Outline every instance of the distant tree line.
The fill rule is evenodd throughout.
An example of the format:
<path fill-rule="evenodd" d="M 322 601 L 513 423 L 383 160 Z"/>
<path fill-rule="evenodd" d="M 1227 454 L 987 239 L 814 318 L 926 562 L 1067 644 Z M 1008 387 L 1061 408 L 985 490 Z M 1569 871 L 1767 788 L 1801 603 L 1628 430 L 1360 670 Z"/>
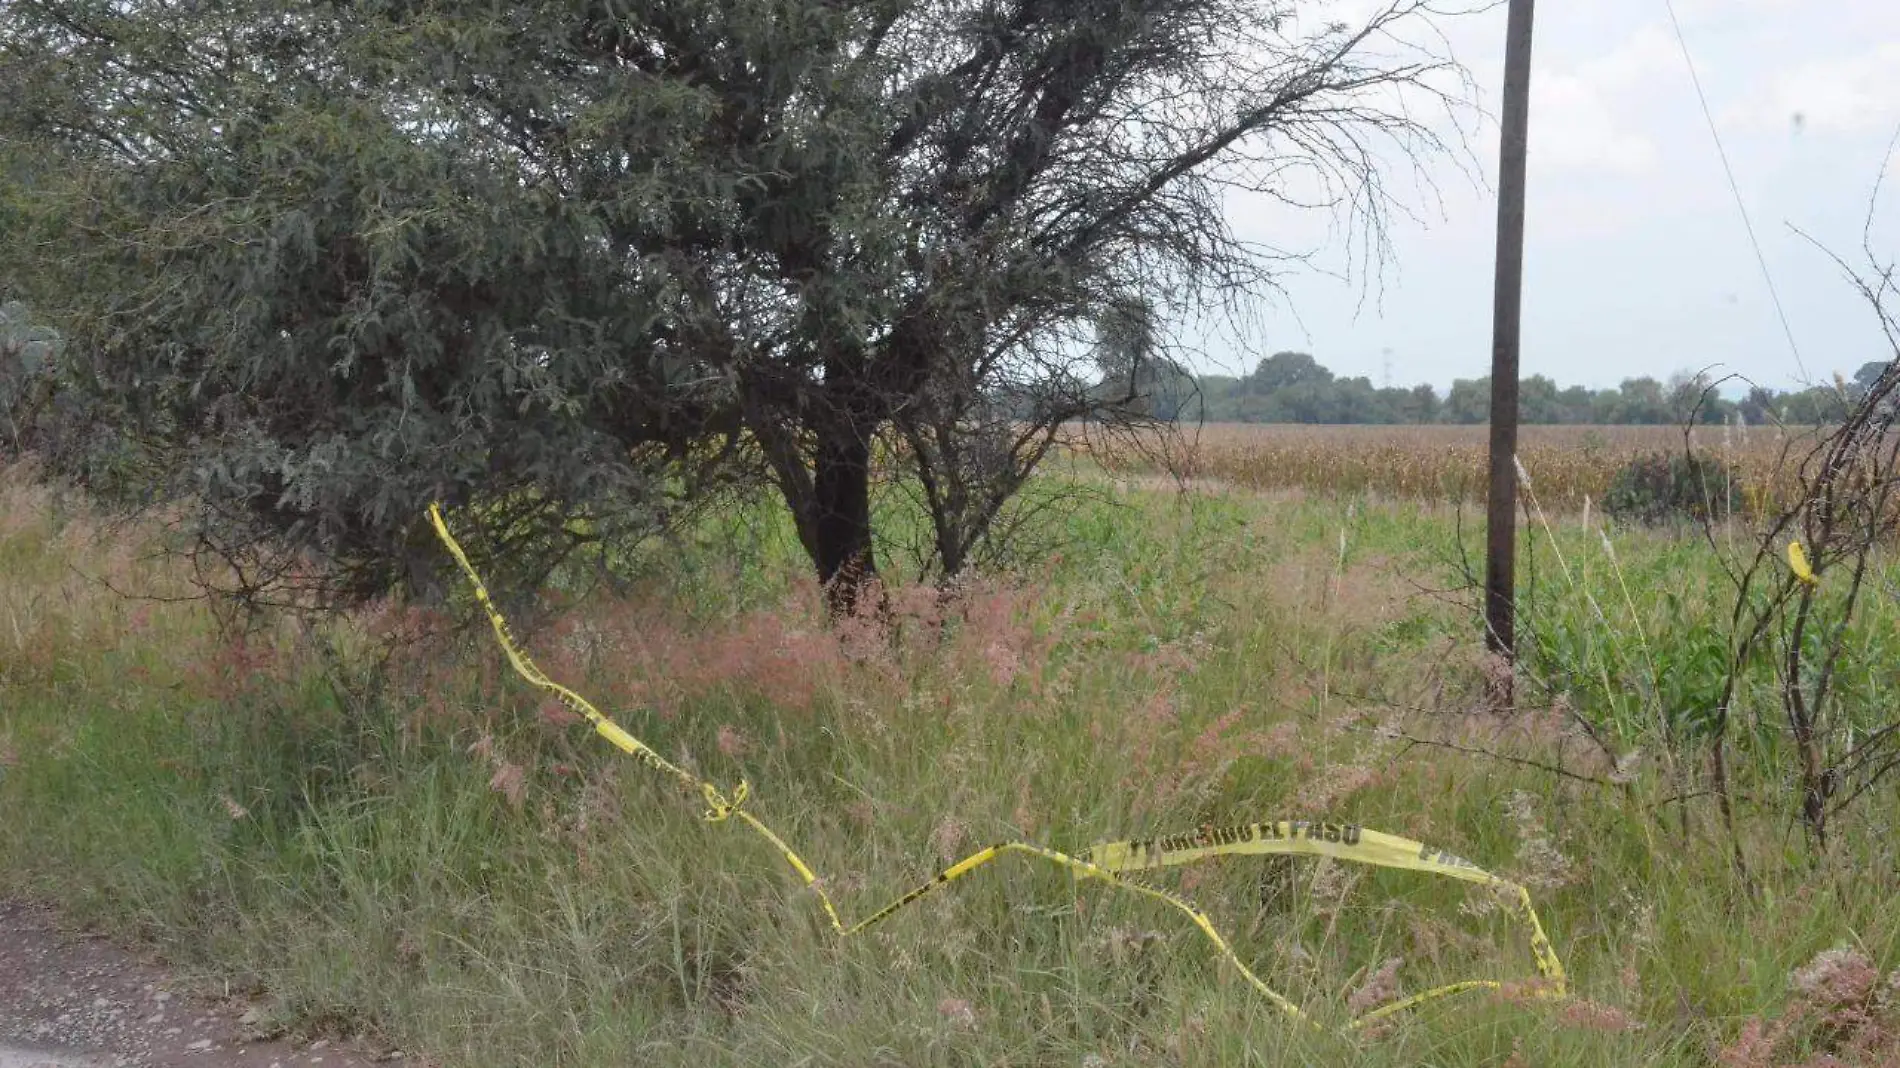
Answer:
<path fill-rule="evenodd" d="M 1338 377 L 1309 354 L 1285 350 L 1261 359 L 1247 375 L 1194 375 L 1175 363 L 1155 367 L 1142 384 L 1141 401 L 1157 417 L 1182 421 L 1341 424 L 1481 424 L 1488 420 L 1490 378 L 1458 379 L 1442 396 L 1431 384 L 1379 387 L 1366 377 Z M 1626 379 L 1614 388 L 1563 387 L 1543 374 L 1524 378 L 1520 388 L 1521 419 L 1525 424 L 1674 425 L 1693 415 L 1699 422 L 1719 424 L 1739 417 L 1749 425 L 1776 422 L 1807 425 L 1836 421 L 1888 365 L 1880 361 L 1864 364 L 1852 378 L 1789 392 L 1753 386 L 1738 400 L 1710 390 L 1714 380 L 1707 375 L 1681 371 L 1664 380 L 1646 376 Z"/>

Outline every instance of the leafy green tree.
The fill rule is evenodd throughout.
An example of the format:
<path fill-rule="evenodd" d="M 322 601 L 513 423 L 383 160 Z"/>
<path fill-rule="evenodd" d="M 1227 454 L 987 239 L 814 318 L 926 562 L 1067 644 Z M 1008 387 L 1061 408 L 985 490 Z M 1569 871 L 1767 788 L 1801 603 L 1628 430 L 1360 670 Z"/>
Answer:
<path fill-rule="evenodd" d="M 1427 383 L 1408 389 L 1375 389 L 1364 376 L 1339 378 L 1309 354 L 1286 352 L 1262 359 L 1246 378 L 1213 375 L 1196 378 L 1194 419 L 1263 423 L 1484 423 L 1489 417 L 1489 379 L 1458 380 L 1444 399 Z M 1708 375 L 1678 371 L 1665 383 L 1646 377 L 1627 379 L 1618 387 L 1595 391 L 1583 386 L 1561 387 L 1547 375 L 1529 375 L 1520 385 L 1521 416 L 1526 424 L 1675 425 L 1694 411 L 1701 423 L 1716 424 L 1738 417 L 1752 423 L 1771 421 L 1783 411 L 1810 420 L 1841 411 L 1839 390 L 1822 390 L 1808 394 L 1782 394 L 1755 386 L 1739 402 L 1720 395 Z M 1876 376 L 1883 363 L 1863 368 L 1862 377 Z M 1186 375 L 1177 363 L 1170 374 Z"/>
<path fill-rule="evenodd" d="M 1412 423 L 1431 423 L 1439 420 L 1442 403 L 1434 388 L 1428 384 L 1421 384 L 1408 391 L 1405 399 L 1398 409 L 1401 421 Z"/>
<path fill-rule="evenodd" d="M 1713 378 L 1706 372 L 1677 372 L 1670 377 L 1666 390 L 1673 421 L 1679 423 L 1692 418 L 1699 423 L 1707 425 L 1720 425 L 1736 411 L 1735 404 L 1720 396 Z"/>
<path fill-rule="evenodd" d="M 65 335 L 63 383 L 145 447 L 164 495 L 198 503 L 195 542 L 236 565 L 244 585 L 267 582 L 313 552 L 332 564 L 328 592 L 362 597 L 427 574 L 439 556 L 416 522 L 419 509 L 436 496 L 467 507 L 462 526 L 490 569 L 532 584 L 580 545 L 649 527 L 699 457 L 736 446 L 741 426 L 705 356 L 724 347 L 729 303 L 705 288 L 698 261 L 727 243 L 738 168 L 694 140 L 712 112 L 683 79 L 595 68 L 556 78 L 543 65 L 570 48 L 567 20 L 527 11 L 509 39 L 393 8 L 260 3 L 198 5 L 21 3 L 0 12 L 0 55 L 26 88 L 0 109 L 0 126 L 61 162 L 61 178 L 12 188 L 19 239 L 0 252 L 4 272 Z M 570 113 L 562 151 L 530 141 L 511 151 L 503 132 L 549 121 L 532 113 Z M 602 141 L 622 142 L 623 155 L 582 157 Z"/>
<path fill-rule="evenodd" d="M 1543 375 L 1534 375 L 1520 380 L 1519 407 L 1521 422 L 1532 424 L 1548 424 L 1562 422 L 1564 413 L 1559 397 L 1559 389 L 1555 382 Z"/>
<path fill-rule="evenodd" d="M 1757 385 L 1751 385 L 1742 401 L 1738 405 L 1738 413 L 1749 424 L 1759 425 L 1773 422 L 1779 418 L 1778 397 L 1773 391 Z"/>
<path fill-rule="evenodd" d="M 1662 383 L 1651 377 L 1644 376 L 1624 380 L 1619 384 L 1616 422 L 1630 424 L 1666 424 L 1674 421 L 1674 415 Z"/>
<path fill-rule="evenodd" d="M 1259 360 L 1254 371 L 1246 380 L 1246 386 L 1252 392 L 1270 394 L 1298 386 L 1324 385 L 1333 382 L 1334 374 L 1308 353 L 1283 351 Z"/>
<path fill-rule="evenodd" d="M 1269 281 L 1280 260 L 1231 232 L 1222 198 L 1236 186 L 1288 197 L 1288 175 L 1313 176 L 1377 211 L 1376 145 L 1428 152 L 1437 144 L 1418 103 L 1445 103 L 1426 82 L 1445 64 L 1399 44 L 1431 5 L 1398 0 L 1357 25 L 1310 17 L 1309 3 L 1244 0 L 768 0 L 662 0 L 629 8 L 564 0 L 485 5 L 368 2 L 15 0 L 0 10 L 0 140 L 46 162 L 29 182 L 10 169 L 0 201 L 13 206 L 0 272 L 68 338 L 66 386 L 92 395 L 145 446 L 179 498 L 199 502 L 202 535 L 235 557 L 267 547 L 342 563 L 352 594 L 415 579 L 432 554 L 414 517 L 431 496 L 447 500 L 490 561 L 533 578 L 581 544 L 646 528 L 656 515 L 718 487 L 765 479 L 783 496 L 816 571 L 845 610 L 877 570 L 870 505 L 875 441 L 892 435 L 932 517 L 937 566 L 960 569 L 1067 422 L 1102 410 L 1086 335 L 1128 294 L 1158 292 L 1190 308 Z"/>
<path fill-rule="evenodd" d="M 1105 418 L 1134 416 L 1142 420 L 1169 423 L 1181 419 L 1198 400 L 1199 388 L 1193 375 L 1162 351 L 1161 326 L 1152 300 L 1129 296 L 1111 303 L 1096 323 L 1095 358 L 1101 377 L 1093 391 L 1098 403 L 1094 416 Z"/>
<path fill-rule="evenodd" d="M 1374 423 L 1383 421 L 1376 390 L 1368 378 L 1362 376 L 1336 380 L 1331 391 L 1330 417 L 1329 421 L 1344 424 Z"/>
<path fill-rule="evenodd" d="M 1855 373 L 1853 377 L 1854 384 L 1859 387 L 1863 395 L 1874 386 L 1893 364 L 1893 360 L 1881 360 L 1864 363 Z"/>
<path fill-rule="evenodd" d="M 1593 393 L 1586 387 L 1574 386 L 1560 390 L 1557 400 L 1562 415 L 1557 421 L 1564 424 L 1587 424 L 1593 420 Z"/>
<path fill-rule="evenodd" d="M 1852 406 L 1852 400 L 1845 390 L 1824 386 L 1815 386 L 1807 389 L 1780 394 L 1776 400 L 1776 410 L 1781 423 L 1798 426 L 1817 426 L 1839 423 Z"/>
<path fill-rule="evenodd" d="M 1490 404 L 1490 377 L 1486 376 L 1478 379 L 1459 379 L 1454 381 L 1443 406 L 1443 417 L 1447 422 L 1463 424 L 1476 424 L 1488 421 Z"/>
<path fill-rule="evenodd" d="M 1414 390 L 1397 387 L 1386 387 L 1375 391 L 1375 418 L 1367 421 L 1385 424 L 1406 423 L 1428 421 L 1417 417 L 1414 412 L 1417 400 Z M 1435 392 L 1427 404 L 1436 403 Z M 1424 390 L 1430 391 L 1430 387 L 1425 385 Z"/>
<path fill-rule="evenodd" d="M 1858 404 L 1877 390 L 1880 381 L 1893 365 L 1893 361 L 1872 361 L 1865 363 L 1857 370 L 1845 389 L 1849 403 Z"/>

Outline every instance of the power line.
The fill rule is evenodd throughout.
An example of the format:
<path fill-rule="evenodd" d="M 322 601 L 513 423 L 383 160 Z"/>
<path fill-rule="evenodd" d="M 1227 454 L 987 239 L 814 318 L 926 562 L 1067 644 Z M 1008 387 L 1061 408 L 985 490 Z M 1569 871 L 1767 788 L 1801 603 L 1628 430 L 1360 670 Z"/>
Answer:
<path fill-rule="evenodd" d="M 1730 188 L 1775 310 L 1803 381 L 1809 377 L 1796 340 L 1748 211 L 1716 124 L 1672 0 L 1663 0 L 1666 10 Z"/>

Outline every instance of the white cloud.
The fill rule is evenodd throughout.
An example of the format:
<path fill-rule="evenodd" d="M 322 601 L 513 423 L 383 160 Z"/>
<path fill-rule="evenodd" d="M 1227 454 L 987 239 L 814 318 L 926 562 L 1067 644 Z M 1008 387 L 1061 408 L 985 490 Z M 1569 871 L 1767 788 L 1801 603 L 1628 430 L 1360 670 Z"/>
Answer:
<path fill-rule="evenodd" d="M 1675 12 L 1686 27 L 1708 22 L 1725 22 L 1739 18 L 1758 17 L 1776 12 L 1795 10 L 1796 0 L 1673 0 Z"/>
<path fill-rule="evenodd" d="M 1672 42 L 1658 27 L 1645 25 L 1607 52 L 1578 61 L 1543 63 L 1532 75 L 1532 167 L 1544 178 L 1559 174 L 1638 175 L 1654 171 L 1660 155 L 1655 139 L 1644 128 L 1643 96 L 1653 92 L 1657 80 L 1681 61 Z"/>
<path fill-rule="evenodd" d="M 1655 144 L 1639 131 L 1629 128 L 1613 104 L 1596 86 L 1573 74 L 1554 72 L 1533 81 L 1531 113 L 1533 129 L 1530 151 L 1532 168 L 1542 177 L 1562 173 L 1588 172 L 1633 175 L 1652 170 L 1659 156 Z"/>
<path fill-rule="evenodd" d="M 1622 92 L 1646 89 L 1659 76 L 1674 72 L 1681 68 L 1680 48 L 1672 36 L 1660 25 L 1653 24 L 1640 27 L 1609 52 L 1577 64 L 1578 74 L 1609 91 Z"/>
<path fill-rule="evenodd" d="M 1900 119 L 1900 39 L 1881 42 L 1858 54 L 1812 60 L 1778 70 L 1767 79 L 1766 85 L 1734 110 L 1737 119 L 1756 129 L 1785 129 L 1791 125 L 1816 132 L 1834 134 L 1859 134 L 1891 129 Z"/>

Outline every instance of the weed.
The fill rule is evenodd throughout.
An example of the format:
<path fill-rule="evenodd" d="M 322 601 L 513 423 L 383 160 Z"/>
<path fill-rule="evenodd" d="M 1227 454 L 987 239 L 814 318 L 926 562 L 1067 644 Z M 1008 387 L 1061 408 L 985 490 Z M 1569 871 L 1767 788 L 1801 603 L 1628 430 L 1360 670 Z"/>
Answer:
<path fill-rule="evenodd" d="M 1536 904 L 1576 981 L 1570 1002 L 1470 997 L 1394 1017 L 1384 1034 L 1348 1041 L 1291 1028 L 1160 908 L 1022 865 L 956 884 L 860 942 L 837 944 L 774 854 L 698 819 L 699 801 L 643 773 L 498 669 L 491 646 L 405 604 L 228 644 L 197 603 L 125 602 L 87 574 L 133 591 L 169 593 L 176 578 L 47 489 L 0 481 L 0 893 L 55 897 L 81 921 L 151 941 L 188 971 L 261 987 L 294 1029 L 368 1028 L 446 1064 L 1256 1064 L 1708 1065 L 1712 1058 L 1890 1060 L 1899 944 L 1893 796 L 1854 809 L 1820 871 L 1788 843 L 1788 813 L 1767 800 L 1740 813 L 1760 882 L 1753 897 L 1738 886 L 1706 818 L 1678 828 L 1658 711 L 1694 631 L 1715 621 L 1714 563 L 1693 544 L 1644 530 L 1613 534 L 1614 570 L 1596 529 L 1553 520 L 1573 584 L 1539 591 L 1540 640 L 1571 642 L 1579 663 L 1547 710 L 1503 721 L 1478 710 L 1484 672 L 1468 616 L 1417 590 L 1459 536 L 1446 513 L 1368 500 L 1131 492 L 1068 514 L 1059 561 L 941 595 L 900 585 L 891 594 L 898 625 L 871 650 L 841 642 L 770 512 L 696 527 L 646 562 L 638 594 L 583 601 L 532 638 L 535 655 L 666 753 L 720 781 L 751 780 L 755 805 L 796 840 L 854 915 L 975 843 L 1030 836 L 1058 847 L 1263 818 L 1327 816 L 1414 837 L 1543 884 Z M 1252 967 L 1327 1020 L 1456 978 L 1522 976 L 1528 951 L 1512 918 L 1447 881 L 1338 865 L 1236 859 L 1152 876 L 1154 885 L 1191 891 Z M 1403 738 L 1432 736 L 1618 778 L 1606 788 Z M 1871 654 L 1895 646 L 1900 608 L 1877 598 L 1847 632 Z M 1773 799 L 1777 761 L 1739 766 L 1737 793 Z M 1578 721 L 1626 739 L 1605 756 L 1579 735 Z M 1849 683 L 1852 702 L 1887 693 L 1871 677 Z M 1845 938 L 1877 982 L 1855 960 L 1819 967 Z"/>

